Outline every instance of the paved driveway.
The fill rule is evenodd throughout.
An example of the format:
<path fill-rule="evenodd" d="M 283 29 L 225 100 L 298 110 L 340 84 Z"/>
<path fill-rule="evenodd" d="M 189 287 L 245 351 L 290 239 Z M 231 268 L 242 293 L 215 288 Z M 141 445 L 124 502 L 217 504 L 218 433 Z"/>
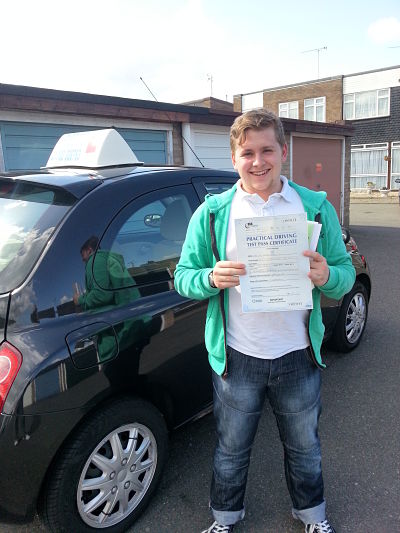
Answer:
<path fill-rule="evenodd" d="M 320 430 L 323 449 L 325 482 L 329 516 L 339 533 L 385 533 L 400 532 L 400 423 L 399 373 L 400 333 L 398 303 L 400 299 L 399 267 L 400 263 L 400 207 L 394 204 L 352 204 L 351 209 L 351 229 L 361 249 L 369 261 L 373 279 L 373 289 L 367 331 L 360 346 L 351 354 L 343 355 L 328 351 L 325 358 L 328 368 L 323 374 L 323 411 Z M 173 434 L 171 441 L 171 453 L 160 488 L 146 512 L 129 533 L 197 533 L 210 522 L 207 506 L 212 453 L 214 444 L 214 427 L 213 418 L 209 416 Z M 281 448 L 274 419 L 270 409 L 267 405 L 261 421 L 253 454 L 246 501 L 247 509 L 246 520 L 236 528 L 238 533 L 301 533 L 305 529 L 290 517 L 290 502 L 285 485 Z M 37 520 L 32 524 L 21 526 L 0 525 L 0 533 L 38 533 L 42 531 Z"/>

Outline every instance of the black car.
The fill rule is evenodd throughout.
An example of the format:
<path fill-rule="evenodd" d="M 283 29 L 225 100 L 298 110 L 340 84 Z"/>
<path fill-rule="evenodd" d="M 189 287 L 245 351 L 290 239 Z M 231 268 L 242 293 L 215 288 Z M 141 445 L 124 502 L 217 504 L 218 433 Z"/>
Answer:
<path fill-rule="evenodd" d="M 174 273 L 190 216 L 208 193 L 219 193 L 237 181 L 237 173 L 199 168 L 145 167 L 132 160 L 101 161 L 101 168 L 79 168 L 75 150 L 64 148 L 62 158 L 70 168 L 49 168 L 35 172 L 0 174 L 0 495 L 0 520 L 30 520 L 37 509 L 51 532 L 82 532 L 100 528 L 112 532 L 125 531 L 149 502 L 159 480 L 167 454 L 168 431 L 210 411 L 212 396 L 210 369 L 203 342 L 206 302 L 182 298 L 174 289 Z M 368 267 L 348 234 L 344 232 L 358 275 L 353 290 L 341 301 L 324 301 L 326 328 L 341 350 L 350 350 L 359 343 L 366 324 L 370 285 Z M 88 144 L 86 151 L 90 153 L 94 147 Z"/>

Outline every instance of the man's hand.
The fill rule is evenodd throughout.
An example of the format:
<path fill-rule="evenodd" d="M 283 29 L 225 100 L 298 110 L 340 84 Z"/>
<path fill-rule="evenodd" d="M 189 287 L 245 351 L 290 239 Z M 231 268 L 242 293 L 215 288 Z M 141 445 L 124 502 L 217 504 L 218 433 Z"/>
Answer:
<path fill-rule="evenodd" d="M 73 300 L 75 305 L 77 306 L 78 304 L 79 299 L 79 295 L 76 291 L 73 295 Z"/>
<path fill-rule="evenodd" d="M 325 259 L 322 255 L 317 252 L 308 250 L 304 252 L 304 256 L 309 257 L 310 261 L 310 271 L 308 274 L 308 276 L 314 284 L 316 286 L 322 286 L 328 281 L 329 277 L 329 267 Z"/>
<path fill-rule="evenodd" d="M 230 261 L 220 261 L 216 263 L 213 269 L 213 279 L 216 286 L 221 289 L 230 288 L 239 285 L 239 276 L 246 274 L 245 265 L 241 263 Z"/>

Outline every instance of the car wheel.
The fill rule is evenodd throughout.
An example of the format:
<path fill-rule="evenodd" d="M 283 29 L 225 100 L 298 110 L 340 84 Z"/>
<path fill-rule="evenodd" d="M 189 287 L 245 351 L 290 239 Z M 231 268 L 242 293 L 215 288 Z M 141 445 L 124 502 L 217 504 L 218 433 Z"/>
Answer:
<path fill-rule="evenodd" d="M 357 280 L 352 289 L 343 299 L 342 303 L 333 332 L 331 339 L 331 344 L 339 351 L 344 352 L 348 352 L 354 349 L 359 343 L 365 329 L 368 315 L 368 297 L 366 288 Z"/>
<path fill-rule="evenodd" d="M 167 431 L 163 417 L 151 404 L 139 399 L 124 398 L 114 402 L 95 414 L 70 440 L 63 449 L 54 469 L 50 473 L 42 504 L 42 515 L 50 530 L 58 533 L 65 532 L 85 532 L 100 529 L 112 533 L 123 532 L 137 519 L 149 501 L 160 478 L 167 452 Z"/>

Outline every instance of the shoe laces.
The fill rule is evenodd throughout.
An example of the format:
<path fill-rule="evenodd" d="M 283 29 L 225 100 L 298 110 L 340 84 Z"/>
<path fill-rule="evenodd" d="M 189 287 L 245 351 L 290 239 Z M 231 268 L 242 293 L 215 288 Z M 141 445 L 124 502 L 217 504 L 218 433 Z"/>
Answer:
<path fill-rule="evenodd" d="M 322 521 L 316 524 L 312 524 L 308 525 L 306 529 L 306 533 L 335 533 L 334 529 L 332 527 L 327 520 Z"/>
<path fill-rule="evenodd" d="M 207 531 L 207 533 L 231 533 L 232 529 L 233 529 L 232 526 L 221 525 L 219 524 L 215 521 L 212 525 Z"/>

